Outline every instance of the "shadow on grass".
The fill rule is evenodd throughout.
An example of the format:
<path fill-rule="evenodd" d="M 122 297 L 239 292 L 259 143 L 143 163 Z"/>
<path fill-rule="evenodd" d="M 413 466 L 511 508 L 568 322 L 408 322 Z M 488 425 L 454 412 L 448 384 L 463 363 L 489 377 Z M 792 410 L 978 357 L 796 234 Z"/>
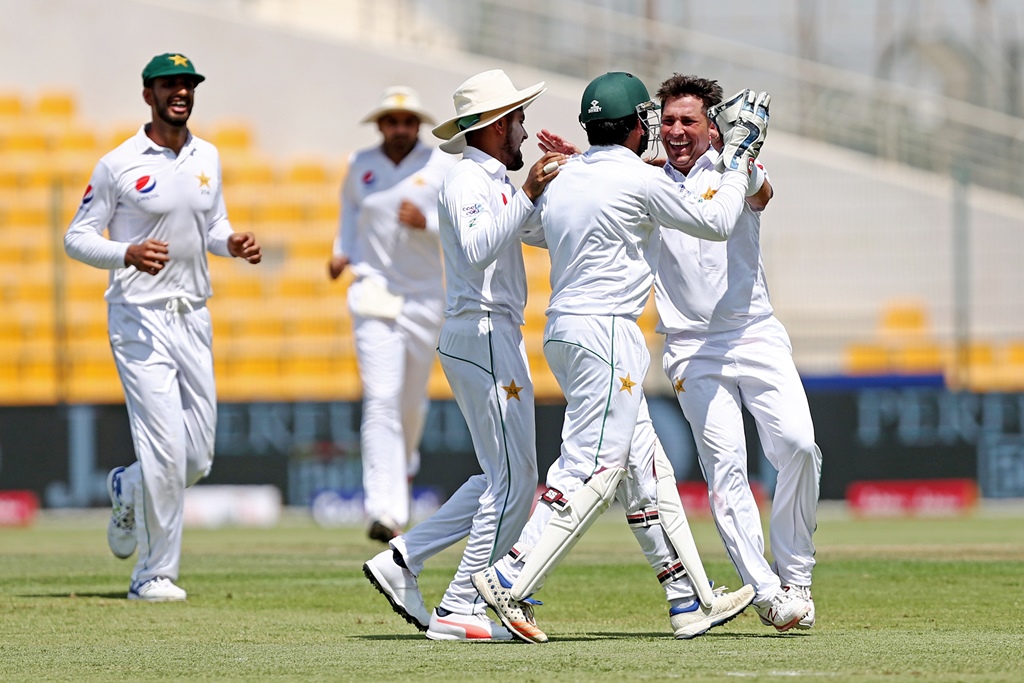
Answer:
<path fill-rule="evenodd" d="M 61 598 L 68 599 L 94 598 L 127 600 L 127 591 L 120 591 L 116 592 L 106 592 L 102 593 L 94 592 L 82 592 L 38 594 L 23 594 L 16 596 L 20 598 L 40 598 L 59 599 Z"/>

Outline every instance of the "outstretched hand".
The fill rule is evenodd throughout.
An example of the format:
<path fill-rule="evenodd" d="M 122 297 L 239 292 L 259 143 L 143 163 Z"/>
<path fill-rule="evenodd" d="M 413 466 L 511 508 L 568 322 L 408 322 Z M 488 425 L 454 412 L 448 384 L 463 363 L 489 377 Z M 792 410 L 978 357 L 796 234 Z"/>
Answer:
<path fill-rule="evenodd" d="M 252 264 L 256 264 L 260 262 L 262 258 L 261 247 L 257 241 L 253 233 L 249 232 L 236 233 L 229 237 L 227 242 L 228 250 L 231 256 L 243 258 L 248 262 Z"/>
<path fill-rule="evenodd" d="M 542 128 L 537 134 L 538 142 L 538 146 L 542 152 L 558 152 L 567 155 L 578 154 L 582 152 L 577 146 L 561 136 Z"/>

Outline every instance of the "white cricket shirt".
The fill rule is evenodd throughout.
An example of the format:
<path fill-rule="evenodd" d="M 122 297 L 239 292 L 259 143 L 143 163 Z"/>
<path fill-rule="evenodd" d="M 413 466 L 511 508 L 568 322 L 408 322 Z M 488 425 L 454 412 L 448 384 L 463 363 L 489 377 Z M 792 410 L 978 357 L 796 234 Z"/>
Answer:
<path fill-rule="evenodd" d="M 190 134 L 179 154 L 158 145 L 147 136 L 144 125 L 135 135 L 101 158 L 95 168 L 78 210 L 65 235 L 65 250 L 69 256 L 95 267 L 110 270 L 109 286 L 104 296 L 110 303 L 151 304 L 183 297 L 193 303 L 202 303 L 212 294 L 206 252 L 228 257 L 227 239 L 232 234 L 221 191 L 221 170 L 218 152 L 213 145 Z M 124 257 L 129 245 L 143 243 L 148 237 L 168 242 L 169 260 L 156 276 L 125 266 Z M 102 234 L 109 229 L 109 239 Z"/>
<path fill-rule="evenodd" d="M 751 321 L 772 314 L 760 247 L 760 214 L 745 203 L 733 233 L 726 242 L 708 242 L 677 232 L 664 231 L 662 235 L 662 251 L 655 283 L 655 300 L 660 320 L 656 331 L 663 333 L 713 333 L 737 329 Z M 695 196 L 710 199 L 720 191 L 722 175 L 713 167 L 719 153 L 710 148 L 695 164 L 685 176 L 668 164 L 664 168 L 665 177 L 681 184 Z"/>
<path fill-rule="evenodd" d="M 489 311 L 507 315 L 521 326 L 527 293 L 525 270 L 520 241 L 540 246 L 544 240 L 538 229 L 526 230 L 525 224 L 535 206 L 524 192 L 516 190 L 506 175 L 506 167 L 496 159 L 469 145 L 461 159 L 446 175 L 438 200 L 439 229 L 444 257 L 446 289 L 446 318 L 468 313 Z"/>
<path fill-rule="evenodd" d="M 445 175 L 455 162 L 447 153 L 429 147 L 418 141 L 412 151 L 396 165 L 386 155 L 381 146 L 358 151 L 350 157 L 347 177 L 343 184 L 339 233 L 334 246 L 335 255 L 348 257 L 355 276 L 383 279 L 392 293 L 408 297 L 441 296 L 442 272 L 437 216 L 437 197 Z M 420 230 L 401 225 L 398 220 L 399 207 L 404 199 L 416 205 L 426 218 L 426 229 Z"/>
<path fill-rule="evenodd" d="M 708 239 L 726 240 L 742 208 L 748 177 L 742 172 L 728 172 L 723 179 L 720 192 L 713 201 L 703 201 L 672 181 L 660 169 L 644 163 L 636 154 L 622 145 L 596 146 L 566 162 L 538 201 L 538 211 L 551 257 L 551 298 L 547 314 L 639 316 L 649 296 L 659 253 L 658 224 Z"/>

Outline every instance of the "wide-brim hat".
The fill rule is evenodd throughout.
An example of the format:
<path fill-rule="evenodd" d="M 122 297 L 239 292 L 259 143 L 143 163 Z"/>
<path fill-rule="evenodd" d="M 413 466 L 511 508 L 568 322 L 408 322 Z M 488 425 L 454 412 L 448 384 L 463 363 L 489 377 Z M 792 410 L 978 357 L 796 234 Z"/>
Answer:
<path fill-rule="evenodd" d="M 205 77 L 197 72 L 189 59 L 180 53 L 166 53 L 153 57 L 145 67 L 142 73 L 142 78 L 144 86 L 149 84 L 154 78 L 180 75 L 188 75 L 192 77 L 196 85 L 204 81 Z"/>
<path fill-rule="evenodd" d="M 486 127 L 512 111 L 526 107 L 546 90 L 544 81 L 523 89 L 516 89 L 503 70 L 497 69 L 484 72 L 471 77 L 459 86 L 453 96 L 456 115 L 435 127 L 432 132 L 438 138 L 446 141 L 439 147 L 449 153 L 461 153 L 466 147 L 465 135 L 471 131 Z"/>
<path fill-rule="evenodd" d="M 394 86 L 386 89 L 382 92 L 374 109 L 361 119 L 361 123 L 377 122 L 384 115 L 395 112 L 406 112 L 414 114 L 421 122 L 425 122 L 431 125 L 435 123 L 434 119 L 424 108 L 417 92 L 411 88 L 404 86 Z"/>

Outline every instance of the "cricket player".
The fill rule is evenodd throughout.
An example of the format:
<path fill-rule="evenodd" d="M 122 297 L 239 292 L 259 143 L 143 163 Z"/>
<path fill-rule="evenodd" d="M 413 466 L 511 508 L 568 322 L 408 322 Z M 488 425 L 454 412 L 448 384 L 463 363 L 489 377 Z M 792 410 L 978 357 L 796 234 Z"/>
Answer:
<path fill-rule="evenodd" d="M 694 435 L 714 517 L 725 546 L 743 581 L 755 587 L 755 607 L 763 622 L 781 631 L 812 628 L 816 618 L 810 590 L 822 454 L 814 442 L 814 431 L 806 395 L 792 358 L 791 344 L 784 326 L 773 316 L 760 249 L 760 213 L 772 195 L 772 186 L 762 165 L 757 162 L 746 192 L 748 198 L 728 242 L 710 242 L 676 231 L 664 231 L 655 288 L 659 321 L 658 331 L 667 335 L 662 363 Z M 722 89 L 716 81 L 676 74 L 662 84 L 656 95 L 662 106 L 661 137 L 667 153 L 666 176 L 696 196 L 710 198 L 720 192 L 726 175 L 715 166 L 721 156 L 711 144 L 711 135 L 719 133 L 709 118 L 709 108 L 722 102 Z M 767 563 L 760 515 L 749 485 L 742 410 L 745 405 L 755 420 L 765 455 L 779 473 L 771 509 L 770 532 L 775 569 Z"/>
<path fill-rule="evenodd" d="M 212 328 L 206 301 L 212 294 L 206 252 L 260 263 L 262 249 L 252 233 L 234 233 L 228 220 L 222 194 L 220 158 L 215 147 L 187 130 L 196 86 L 205 79 L 180 52 L 155 56 L 142 71 L 143 99 L 152 111 L 152 121 L 99 161 L 63 242 L 69 257 L 111 272 L 107 291 L 109 340 L 125 394 L 137 462 L 111 471 L 106 482 L 113 507 L 107 538 L 114 555 L 126 559 L 139 549 L 127 598 L 153 602 L 186 600 L 186 591 L 178 586 L 185 489 L 207 475 L 213 462 L 216 419 L 216 399 L 211 348 Z"/>
<path fill-rule="evenodd" d="M 454 163 L 450 156 L 419 141 L 418 132 L 422 122 L 435 123 L 421 104 L 418 93 L 404 85 L 384 89 L 375 107 L 361 121 L 375 124 L 383 137 L 381 143 L 352 154 L 343 186 L 339 230 L 329 267 L 329 275 L 334 280 L 350 267 L 356 277 L 347 290 L 363 392 L 363 407 L 360 433 L 365 511 L 369 522 L 368 536 L 385 544 L 408 524 L 410 512 L 410 481 L 419 468 L 419 446 L 429 405 L 426 392 L 443 315 L 443 280 L 437 218 L 437 195 L 446 172 Z"/>
<path fill-rule="evenodd" d="M 521 146 L 528 137 L 524 127 L 525 108 L 546 90 L 543 82 L 518 90 L 502 70 L 491 70 L 469 77 L 454 93 L 456 115 L 433 129 L 444 151 L 462 156 L 446 177 L 438 199 L 440 231 L 445 263 L 446 311 L 437 351 L 455 398 L 467 422 L 482 474 L 469 478 L 433 516 L 390 542 L 390 549 L 364 563 L 364 574 L 388 599 L 394 610 L 433 640 L 511 641 L 512 633 L 490 619 L 470 577 L 509 550 L 528 518 L 537 483 L 533 386 L 521 330 L 526 299 L 526 277 L 520 241 L 542 246 L 542 236 L 523 229 L 547 183 L 556 175 L 561 154 L 548 153 L 531 167 L 521 190 L 517 192 L 505 172 L 523 169 Z M 426 559 L 469 535 L 458 570 L 437 607 L 428 614 L 416 581 Z"/>
<path fill-rule="evenodd" d="M 709 201 L 692 195 L 640 159 L 649 137 L 648 112 L 656 108 L 642 82 L 630 74 L 615 71 L 593 80 L 584 91 L 580 114 L 591 148 L 567 162 L 538 202 L 535 219 L 541 223 L 550 255 L 552 291 L 544 337 L 544 354 L 567 400 L 561 455 L 548 471 L 546 490 L 511 553 L 472 577 L 475 586 L 508 629 L 525 642 L 545 642 L 548 638 L 536 625 L 528 599 L 617 494 L 625 505 L 641 547 L 661 581 L 670 604 L 670 621 L 676 638 L 692 638 L 738 615 L 754 597 L 750 585 L 732 593 L 719 593 L 703 606 L 688 574 L 681 570 L 679 552 L 660 524 L 647 524 L 659 518 L 654 453 L 657 447 L 641 387 L 650 361 L 644 337 L 636 322 L 648 298 L 658 258 L 659 225 L 710 240 L 727 240 L 742 210 L 750 163 L 757 155 L 766 133 L 768 96 L 762 92 L 753 108 L 727 144 L 736 168 L 723 174 L 719 193 Z"/>

